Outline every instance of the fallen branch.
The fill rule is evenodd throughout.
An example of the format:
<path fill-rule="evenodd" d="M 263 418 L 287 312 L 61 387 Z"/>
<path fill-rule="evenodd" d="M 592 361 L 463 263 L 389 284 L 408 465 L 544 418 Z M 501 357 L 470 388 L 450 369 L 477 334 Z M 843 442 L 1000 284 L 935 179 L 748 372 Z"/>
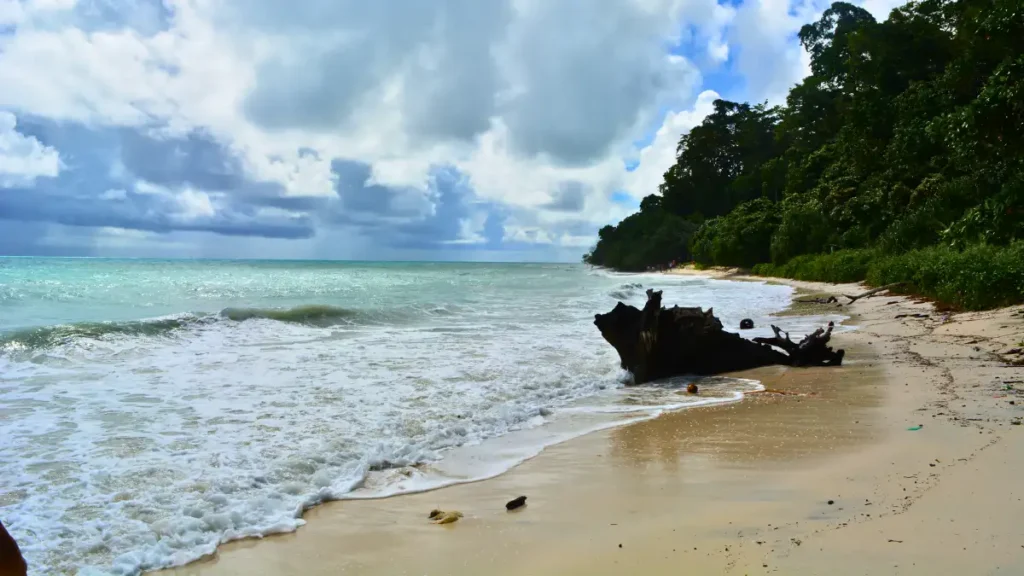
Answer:
<path fill-rule="evenodd" d="M 847 304 L 847 306 L 860 299 L 866 298 L 895 287 L 904 284 L 904 282 L 897 282 L 889 284 L 867 291 L 857 296 L 843 295 L 850 300 Z"/>
<path fill-rule="evenodd" d="M 776 347 L 786 351 L 790 358 L 792 366 L 819 365 L 828 366 L 841 364 L 844 354 L 843 350 L 833 351 L 828 345 L 834 325 L 833 321 L 829 323 L 827 329 L 820 328 L 803 338 L 798 344 L 790 339 L 789 333 L 783 332 L 776 326 L 770 326 L 775 334 L 773 338 L 758 337 L 752 340 L 757 343 Z"/>
<path fill-rule="evenodd" d="M 828 304 L 834 303 L 838 303 L 838 299 L 834 296 L 830 296 L 826 298 L 822 297 L 816 298 L 808 298 L 796 300 L 796 302 L 801 303 Z"/>

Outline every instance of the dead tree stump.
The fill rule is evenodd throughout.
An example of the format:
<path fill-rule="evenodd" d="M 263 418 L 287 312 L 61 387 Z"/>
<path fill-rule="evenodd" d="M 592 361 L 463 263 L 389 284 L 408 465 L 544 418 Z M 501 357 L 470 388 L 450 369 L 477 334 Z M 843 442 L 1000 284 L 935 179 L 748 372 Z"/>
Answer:
<path fill-rule="evenodd" d="M 605 314 L 596 314 L 594 322 L 604 337 L 618 352 L 622 368 L 631 371 L 635 385 L 681 374 L 710 375 L 772 365 L 806 366 L 817 365 L 840 365 L 844 354 L 843 350 L 834 351 L 826 345 L 830 338 L 832 327 L 818 330 L 798 343 L 793 342 L 774 326 L 776 338 L 756 338 L 752 341 L 726 331 L 710 309 L 675 307 L 666 309 L 661 306 L 662 292 L 648 289 L 647 302 L 642 310 L 619 302 L 613 310 Z"/>

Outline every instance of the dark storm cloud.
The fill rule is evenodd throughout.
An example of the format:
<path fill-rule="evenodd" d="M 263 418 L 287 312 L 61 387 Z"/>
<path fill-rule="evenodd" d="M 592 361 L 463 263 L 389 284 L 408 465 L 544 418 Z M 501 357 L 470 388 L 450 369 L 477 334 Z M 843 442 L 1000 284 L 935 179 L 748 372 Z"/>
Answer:
<path fill-rule="evenodd" d="M 402 102 L 410 132 L 430 138 L 467 140 L 487 129 L 494 110 L 498 79 L 490 49 L 509 19 L 509 1 L 447 0 L 424 2 L 417 0 L 313 0 L 299 4 L 282 0 L 249 0 L 223 4 L 223 16 L 228 26 L 252 27 L 294 37 L 282 51 L 262 65 L 257 75 L 257 85 L 244 105 L 250 119 L 267 128 L 299 128 L 318 131 L 334 131 L 352 121 L 360 103 L 399 71 L 406 71 L 409 92 Z M 416 65 L 416 59 L 426 46 L 430 46 L 429 65 Z"/>
<path fill-rule="evenodd" d="M 484 241 L 477 244 L 462 244 L 463 249 L 471 249 L 475 246 L 488 246 L 492 248 L 500 244 L 503 233 L 504 216 L 499 208 L 489 203 L 479 201 L 461 173 L 451 167 L 439 167 L 432 170 L 428 193 L 412 189 L 390 187 L 367 183 L 372 169 L 366 164 L 348 160 L 336 160 L 331 164 L 337 178 L 337 189 L 342 208 L 331 216 L 337 224 L 357 227 L 361 233 L 381 245 L 394 248 L 421 249 L 448 247 L 462 239 L 463 221 L 485 215 L 481 233 Z M 394 206 L 397 199 L 404 199 L 407 205 L 415 206 L 417 202 L 407 199 L 413 196 L 422 199 L 423 210 L 418 211 Z"/>
<path fill-rule="evenodd" d="M 584 209 L 586 196 L 583 184 L 578 182 L 566 182 L 553 192 L 551 202 L 543 207 L 553 211 L 579 213 Z"/>
<path fill-rule="evenodd" d="M 673 25 L 660 14 L 632 1 L 548 0 L 517 5 L 509 0 L 374 0 L 315 0 L 299 3 L 288 0 L 228 0 L 219 7 L 224 24 L 243 34 L 248 30 L 273 33 L 280 43 L 274 55 L 257 70 L 255 87 L 244 105 L 249 119 L 270 129 L 294 128 L 323 132 L 352 128 L 361 121 L 364 103 L 377 103 L 391 82 L 401 83 L 400 112 L 413 147 L 427 147 L 444 140 L 469 141 L 489 129 L 494 118 L 504 121 L 513 150 L 522 157 L 545 156 L 561 164 L 581 165 L 601 158 L 665 98 L 682 98 L 696 77 L 683 65 L 668 59 L 663 41 Z"/>
<path fill-rule="evenodd" d="M 54 245 L 47 243 L 48 233 L 48 224 L 41 222 L 12 220 L 0 218 L 0 256 L 92 256 L 92 245 Z"/>
<path fill-rule="evenodd" d="M 306 208 L 315 204 L 309 200 L 282 198 L 279 184 L 249 181 L 242 173 L 239 161 L 218 143 L 199 132 L 184 137 L 163 139 L 130 129 L 94 129 L 75 123 L 60 123 L 40 119 L 20 118 L 18 123 L 20 132 L 58 150 L 65 165 L 57 178 L 39 178 L 32 187 L 5 190 L 0 196 L 0 216 L 12 220 L 50 222 L 73 226 L 92 227 L 104 226 L 158 232 L 183 231 L 206 231 L 225 235 L 262 236 L 272 238 L 308 238 L 314 234 L 314 221 L 308 214 L 263 216 L 258 213 L 261 206 L 293 210 L 296 204 Z M 214 214 L 189 215 L 172 194 L 141 193 L 137 185 L 139 180 L 171 189 L 186 187 L 217 194 L 217 209 Z"/>

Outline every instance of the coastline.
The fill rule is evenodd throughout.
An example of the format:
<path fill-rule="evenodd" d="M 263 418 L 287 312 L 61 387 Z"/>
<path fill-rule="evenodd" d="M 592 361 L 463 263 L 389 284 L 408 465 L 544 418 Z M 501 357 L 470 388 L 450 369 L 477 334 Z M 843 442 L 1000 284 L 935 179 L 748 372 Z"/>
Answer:
<path fill-rule="evenodd" d="M 1023 427 L 1010 423 L 1022 413 L 1024 383 L 1011 382 L 1021 374 L 995 355 L 1024 339 L 1024 318 L 1014 308 L 982 313 L 895 319 L 901 314 L 931 314 L 930 305 L 884 294 L 841 309 L 860 329 L 837 336 L 834 344 L 849 350 L 843 368 L 766 368 L 736 374 L 793 394 L 753 394 L 741 403 L 686 410 L 639 423 L 597 432 L 552 447 L 508 472 L 490 480 L 380 500 L 332 502 L 306 512 L 307 525 L 295 533 L 225 544 L 213 558 L 160 574 L 195 575 L 262 574 L 557 574 L 678 573 L 682 567 L 694 573 L 815 573 L 864 574 L 1015 573 L 1024 571 L 1024 528 L 1014 521 L 1024 509 L 1017 480 L 1024 471 Z M 855 294 L 862 287 L 773 280 L 809 293 Z M 451 526 L 433 526 L 425 516 L 434 507 L 460 510 L 467 516 Z M 529 497 L 527 508 L 507 514 L 503 502 L 523 493 Z M 717 271 L 698 271 L 699 276 L 765 281 Z M 812 314 L 824 311 L 815 305 L 795 304 Z"/>

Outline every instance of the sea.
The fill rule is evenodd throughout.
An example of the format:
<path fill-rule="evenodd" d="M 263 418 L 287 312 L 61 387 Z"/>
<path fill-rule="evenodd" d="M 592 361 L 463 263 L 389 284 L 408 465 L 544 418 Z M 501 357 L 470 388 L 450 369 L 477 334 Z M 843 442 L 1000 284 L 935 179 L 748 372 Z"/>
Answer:
<path fill-rule="evenodd" d="M 492 477 L 558 443 L 586 433 L 697 406 L 738 401 L 761 386 L 757 381 L 731 378 L 700 378 L 701 395 L 686 395 L 687 376 L 635 388 L 592 321 L 620 301 L 641 307 L 648 287 L 664 291 L 664 304 L 711 307 L 728 328 L 750 317 L 758 328 L 745 335 L 770 335 L 769 322 L 801 335 L 829 319 L 773 315 L 790 305 L 791 287 L 661 274 L 621 274 L 575 264 L 505 264 L 0 258 L 0 519 L 18 541 L 33 574 L 131 575 L 201 559 L 225 541 L 293 531 L 303 525 L 303 511 L 324 502 L 352 498 L 379 498 Z"/>

